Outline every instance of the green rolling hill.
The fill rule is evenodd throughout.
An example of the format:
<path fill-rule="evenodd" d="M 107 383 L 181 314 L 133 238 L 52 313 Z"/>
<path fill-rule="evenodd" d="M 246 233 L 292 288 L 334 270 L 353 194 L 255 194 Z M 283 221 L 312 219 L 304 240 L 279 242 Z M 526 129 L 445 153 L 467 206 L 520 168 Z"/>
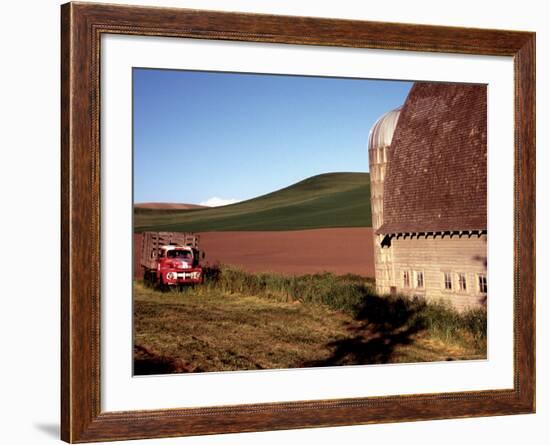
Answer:
<path fill-rule="evenodd" d="M 171 210 L 134 208 L 134 232 L 154 231 L 266 231 L 345 227 L 371 227 L 370 188 L 369 173 L 328 173 L 309 178 L 277 191 L 253 199 L 222 207 L 191 210 Z"/>

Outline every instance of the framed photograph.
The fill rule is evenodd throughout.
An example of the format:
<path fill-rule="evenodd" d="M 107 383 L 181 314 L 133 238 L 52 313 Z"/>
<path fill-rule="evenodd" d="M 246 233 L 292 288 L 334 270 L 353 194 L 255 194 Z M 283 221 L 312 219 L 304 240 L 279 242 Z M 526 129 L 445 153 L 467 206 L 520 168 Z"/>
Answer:
<path fill-rule="evenodd" d="M 528 413 L 535 412 L 535 33 L 116 5 L 69 3 L 62 6 L 62 247 L 62 439 L 71 443 Z"/>

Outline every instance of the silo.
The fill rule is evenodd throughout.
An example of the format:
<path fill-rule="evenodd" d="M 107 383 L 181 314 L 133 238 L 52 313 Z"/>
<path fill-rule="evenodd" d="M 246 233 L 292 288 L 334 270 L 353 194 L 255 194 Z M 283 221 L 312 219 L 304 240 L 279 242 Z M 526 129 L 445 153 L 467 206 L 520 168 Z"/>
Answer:
<path fill-rule="evenodd" d="M 370 132 L 368 144 L 369 158 L 369 164 L 371 187 L 371 205 L 374 248 L 375 272 L 376 285 L 378 293 L 390 293 L 393 282 L 393 276 L 391 250 L 387 247 L 382 247 L 382 235 L 377 235 L 376 231 L 380 228 L 384 221 L 384 210 L 383 206 L 384 184 L 390 160 L 390 147 L 392 139 L 398 120 L 402 108 L 398 108 L 383 115 L 373 126 Z"/>

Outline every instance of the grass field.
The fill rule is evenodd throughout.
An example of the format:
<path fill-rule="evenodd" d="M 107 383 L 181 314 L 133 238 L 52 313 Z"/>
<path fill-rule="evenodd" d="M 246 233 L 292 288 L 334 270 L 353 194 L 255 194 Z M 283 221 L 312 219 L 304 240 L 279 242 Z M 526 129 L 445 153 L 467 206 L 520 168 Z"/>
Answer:
<path fill-rule="evenodd" d="M 161 292 L 136 281 L 134 285 L 134 365 L 136 374 L 158 374 L 178 372 L 195 372 L 308 367 L 342 365 L 479 359 L 486 357 L 486 314 L 480 310 L 460 314 L 446 306 L 398 297 L 379 297 L 374 292 L 371 281 L 352 275 L 339 277 L 329 274 L 289 277 L 273 274 L 250 274 L 234 269 L 212 270 L 207 284 L 178 291 Z"/>
<path fill-rule="evenodd" d="M 292 230 L 334 227 L 371 227 L 370 190 L 369 173 L 328 173 L 309 178 L 288 187 L 260 197 L 223 207 L 189 210 L 146 209 L 134 208 L 134 232 L 153 231 L 247 231 Z"/>

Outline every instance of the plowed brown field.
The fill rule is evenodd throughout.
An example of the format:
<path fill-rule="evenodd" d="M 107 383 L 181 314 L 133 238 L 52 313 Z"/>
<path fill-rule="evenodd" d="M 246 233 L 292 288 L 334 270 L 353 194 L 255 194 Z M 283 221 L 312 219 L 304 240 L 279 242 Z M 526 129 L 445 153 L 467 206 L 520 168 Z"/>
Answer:
<path fill-rule="evenodd" d="M 264 231 L 208 232 L 200 233 L 200 249 L 207 253 L 203 264 L 221 263 L 240 267 L 249 272 L 273 272 L 297 275 L 325 272 L 330 272 L 340 275 L 351 273 L 369 277 L 374 277 L 373 241 L 371 228 L 332 228 L 324 229 L 289 231 Z M 134 234 L 135 276 L 139 278 L 141 271 L 139 265 L 140 234 Z"/>

